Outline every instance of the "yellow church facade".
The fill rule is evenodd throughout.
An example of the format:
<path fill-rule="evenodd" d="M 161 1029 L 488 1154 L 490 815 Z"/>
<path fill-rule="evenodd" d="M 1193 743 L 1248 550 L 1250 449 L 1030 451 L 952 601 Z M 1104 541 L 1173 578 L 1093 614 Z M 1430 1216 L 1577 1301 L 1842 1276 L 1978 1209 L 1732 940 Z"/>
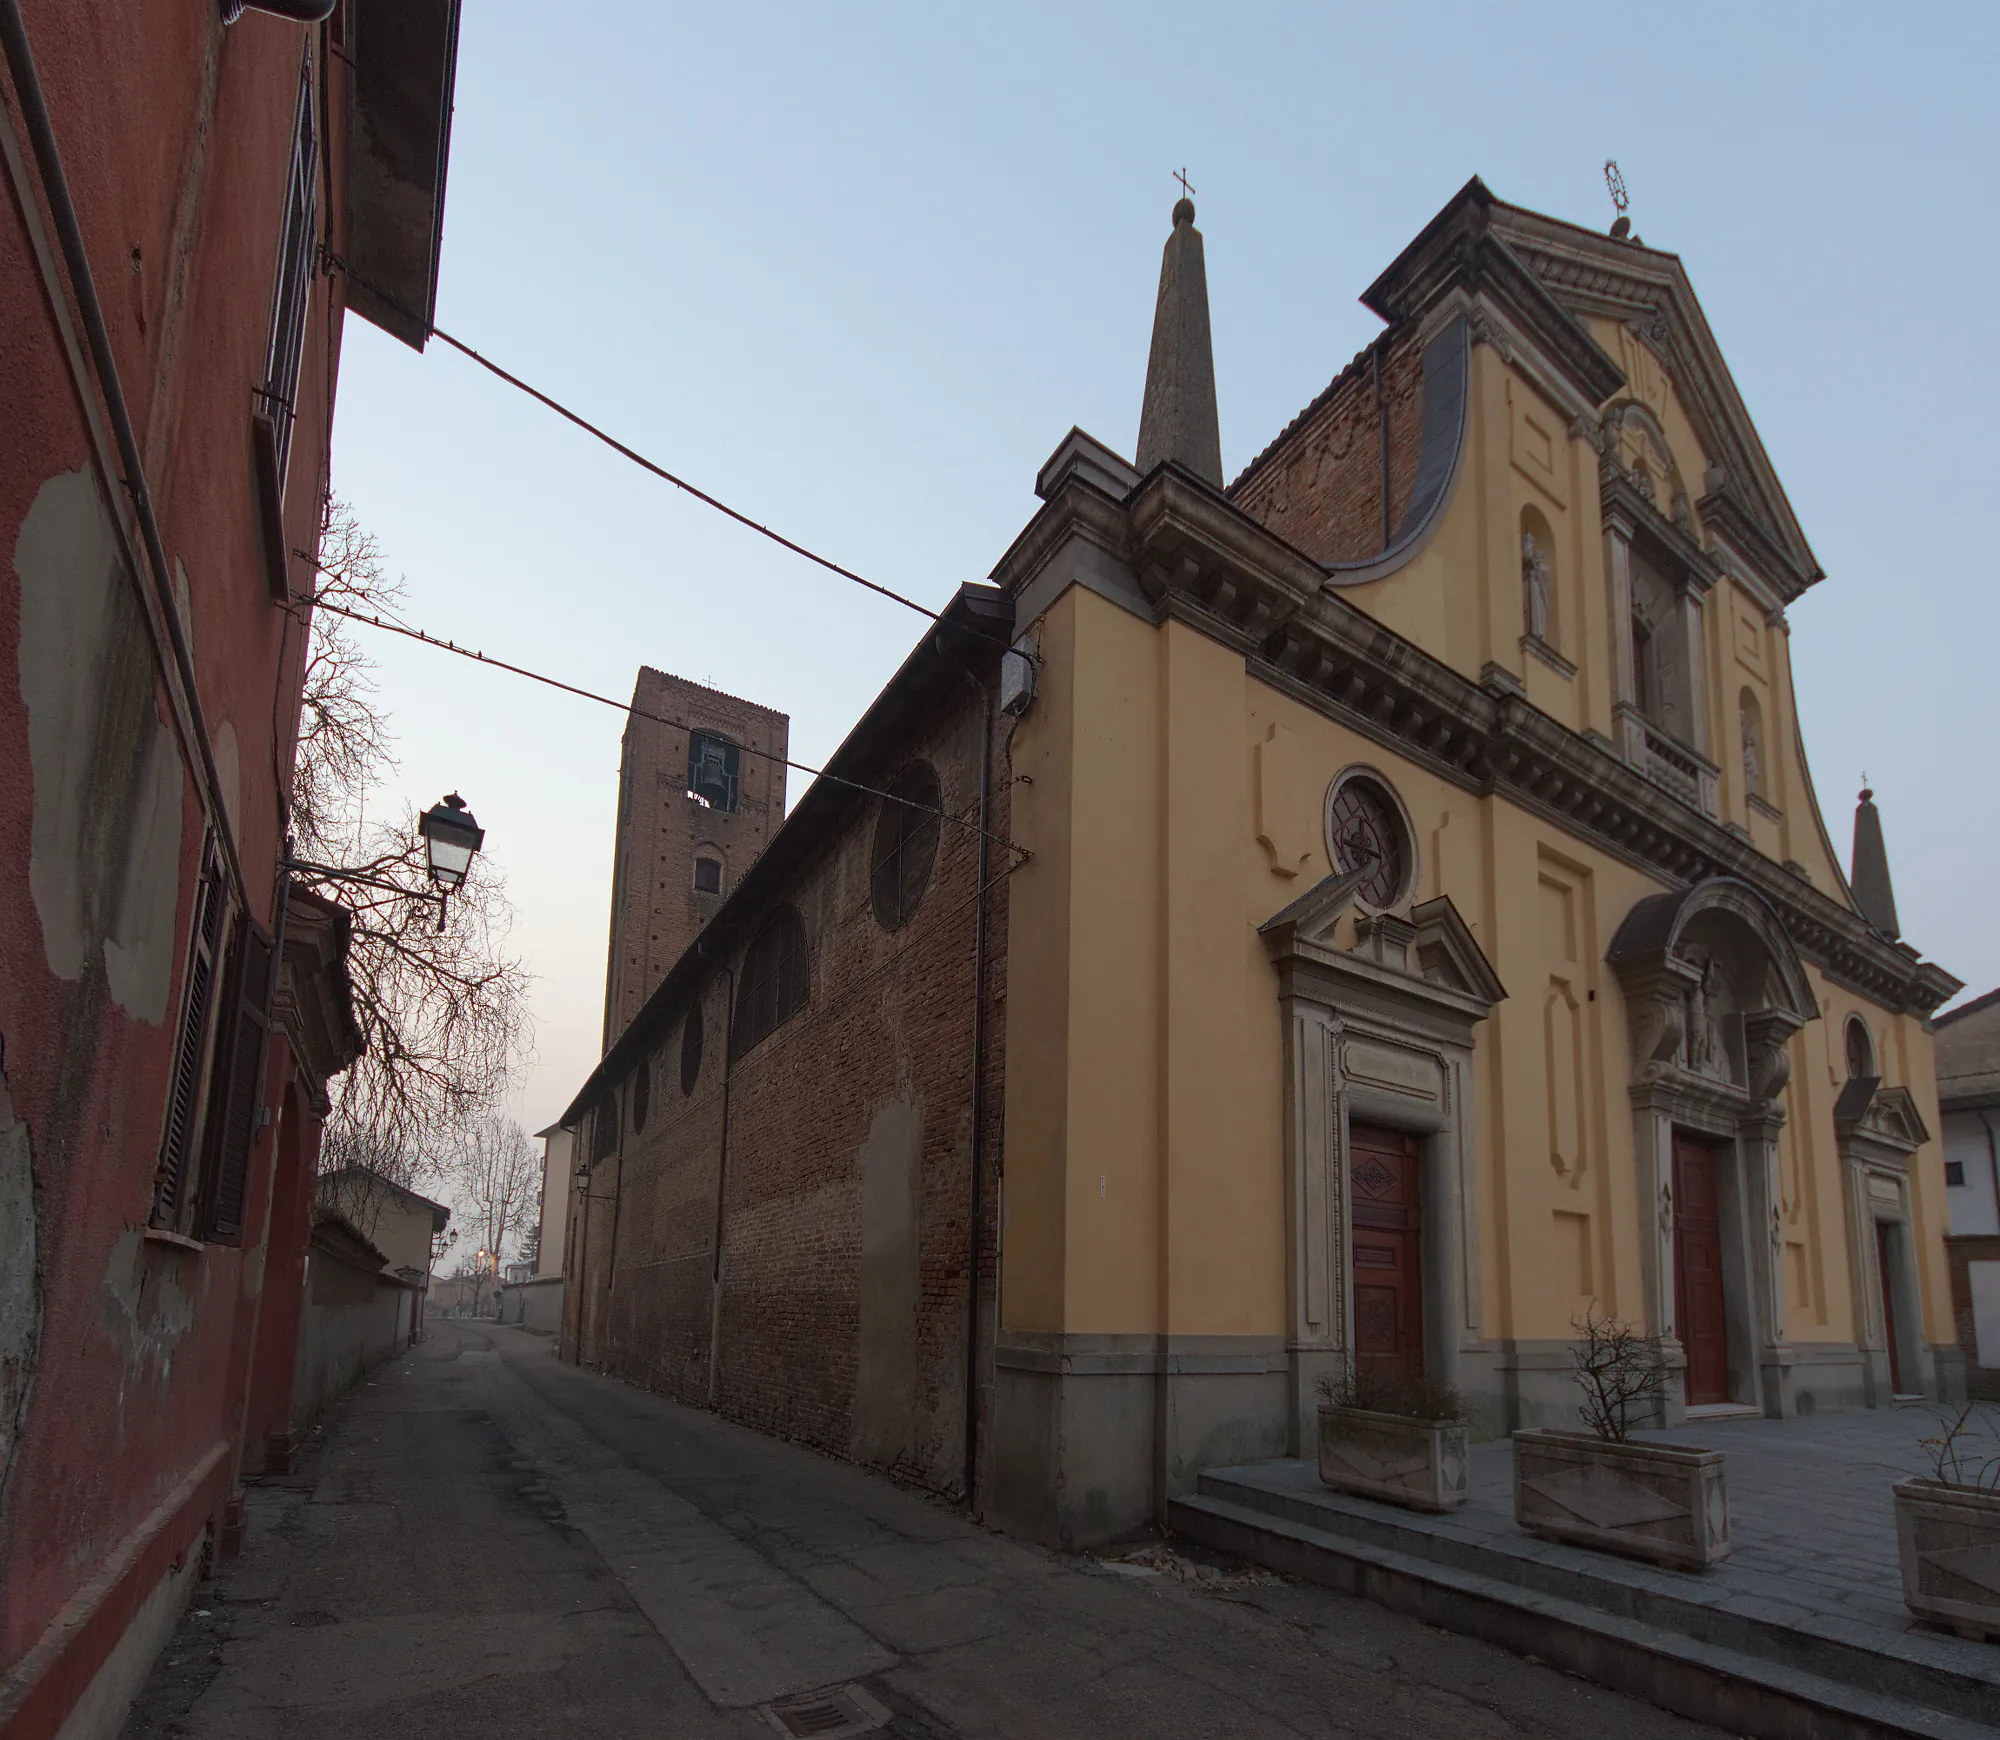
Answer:
<path fill-rule="evenodd" d="M 1672 1367 L 1669 1418 L 1877 1406 L 1959 1382 L 1944 1255 L 1945 1195 L 1927 1017 L 1958 985 L 1899 939 L 1872 807 L 1852 887 L 1814 796 L 1794 712 L 1789 614 L 1821 576 L 1676 256 L 1505 206 L 1475 180 L 1368 290 L 1385 332 L 1231 485 L 1221 479 L 1200 234 L 1184 201 L 1167 246 L 1137 464 L 1073 431 L 1037 480 L 1044 505 L 1000 564 L 1024 670 L 1007 745 L 1012 837 L 1033 853 L 1007 884 L 1004 1136 L 987 1483 L 989 1507 L 1030 1534 L 1082 1540 L 1145 1518 L 1204 1466 L 1308 1450 L 1317 1379 L 1353 1361 L 1421 1371 L 1457 1385 L 1485 1432 L 1574 1420 L 1569 1350 L 1585 1313 L 1612 1314 L 1662 1335 Z"/>

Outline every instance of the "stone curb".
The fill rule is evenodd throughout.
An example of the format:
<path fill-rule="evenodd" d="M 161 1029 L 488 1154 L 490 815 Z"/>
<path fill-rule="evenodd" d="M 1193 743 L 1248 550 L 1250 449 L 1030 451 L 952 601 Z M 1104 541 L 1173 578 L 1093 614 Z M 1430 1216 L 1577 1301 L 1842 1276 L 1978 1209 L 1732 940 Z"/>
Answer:
<path fill-rule="evenodd" d="M 1690 1718 L 1760 1740 L 1990 1740 L 1991 1727 L 1604 1612 L 1534 1589 L 1340 1536 L 1209 1495 L 1193 1493 L 1170 1502 L 1171 1525 L 1187 1538 L 1314 1583 L 1366 1598 L 1448 1630 L 1473 1635 Z"/>

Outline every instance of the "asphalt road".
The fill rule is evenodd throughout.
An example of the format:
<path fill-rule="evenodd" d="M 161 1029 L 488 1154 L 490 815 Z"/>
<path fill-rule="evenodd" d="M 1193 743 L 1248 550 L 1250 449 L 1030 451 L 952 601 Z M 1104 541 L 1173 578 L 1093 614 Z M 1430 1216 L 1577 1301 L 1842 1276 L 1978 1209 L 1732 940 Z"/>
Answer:
<path fill-rule="evenodd" d="M 1715 1732 L 1522 1658 L 1356 1600 L 1206 1556 L 1153 1549 L 1121 1567 L 1017 1544 L 888 1481 L 557 1361 L 546 1339 L 485 1324 L 439 1323 L 426 1342 L 364 1383 L 315 1440 L 295 1476 L 252 1486 L 246 1551 L 201 1591 L 127 1723 L 125 1740 L 492 1740 L 773 1736 L 770 1702 L 847 1685 L 877 1732 L 909 1737 L 1082 1737 L 1097 1740 L 1243 1740 L 1255 1736 L 1688 1740 Z"/>

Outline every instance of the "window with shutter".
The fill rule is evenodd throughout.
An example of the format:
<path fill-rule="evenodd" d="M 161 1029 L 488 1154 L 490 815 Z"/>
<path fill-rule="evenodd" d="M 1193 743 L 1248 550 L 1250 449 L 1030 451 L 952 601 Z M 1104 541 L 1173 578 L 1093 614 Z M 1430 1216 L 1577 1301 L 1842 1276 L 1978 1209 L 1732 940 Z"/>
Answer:
<path fill-rule="evenodd" d="M 205 1130 L 202 1234 L 217 1243 L 242 1244 L 250 1162 L 258 1128 L 274 986 L 275 950 L 271 936 L 245 914 L 238 920 L 225 982 L 227 989 Z"/>
<path fill-rule="evenodd" d="M 261 413 L 270 420 L 276 483 L 281 502 L 295 418 L 307 313 L 318 248 L 316 201 L 317 146 L 313 108 L 311 50 L 302 62 L 291 158 L 267 352 L 266 379 L 257 396 Z"/>
<path fill-rule="evenodd" d="M 172 1063 L 152 1219 L 154 1224 L 176 1229 L 185 1218 L 191 1179 L 190 1171 L 206 1073 L 227 896 L 213 834 L 204 843 L 202 872 L 196 890 L 194 919 L 183 983 L 183 998 Z"/>

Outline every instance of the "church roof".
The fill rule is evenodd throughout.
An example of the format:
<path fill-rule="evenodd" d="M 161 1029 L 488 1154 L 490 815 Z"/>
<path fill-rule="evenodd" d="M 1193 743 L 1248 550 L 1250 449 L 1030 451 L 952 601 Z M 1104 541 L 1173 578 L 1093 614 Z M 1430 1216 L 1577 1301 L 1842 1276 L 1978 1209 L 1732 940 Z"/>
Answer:
<path fill-rule="evenodd" d="M 1592 317 L 1618 320 L 1659 358 L 1712 465 L 1695 509 L 1790 599 L 1823 577 L 1678 256 L 1500 201 L 1476 175 L 1464 185 L 1363 294 L 1362 301 L 1396 328 L 1418 320 L 1451 294 L 1483 293 L 1497 300 L 1591 407 L 1610 403 L 1626 385 L 1620 366 L 1596 343 L 1584 321 Z M 1234 496 L 1370 361 L 1373 343 L 1358 354 L 1229 485 Z"/>

